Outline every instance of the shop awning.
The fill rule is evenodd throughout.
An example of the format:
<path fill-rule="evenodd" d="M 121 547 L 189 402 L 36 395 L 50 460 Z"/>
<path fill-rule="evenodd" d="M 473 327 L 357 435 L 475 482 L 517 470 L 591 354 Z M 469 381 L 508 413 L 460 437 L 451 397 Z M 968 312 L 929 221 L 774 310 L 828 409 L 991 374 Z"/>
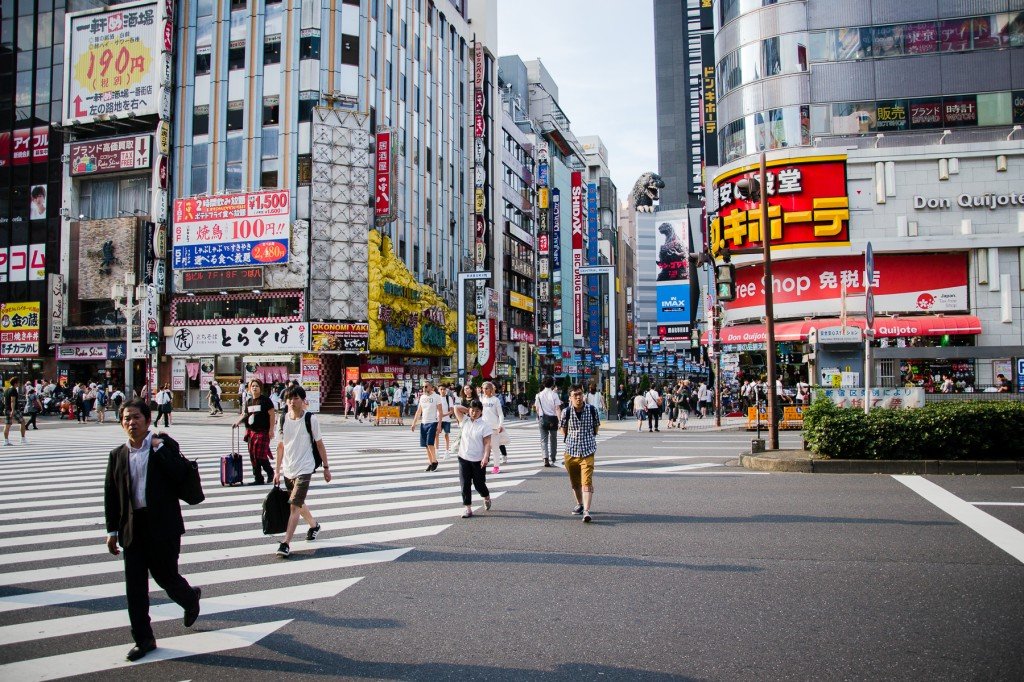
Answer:
<path fill-rule="evenodd" d="M 948 335 L 974 335 L 982 333 L 982 326 L 978 317 L 971 315 L 930 315 L 893 318 L 887 317 L 876 317 L 873 327 L 876 338 L 887 337 L 939 336 Z M 775 341 L 806 341 L 809 330 L 840 326 L 840 318 L 817 318 L 809 320 L 775 322 Z M 721 330 L 722 343 L 726 345 L 761 343 L 766 342 L 766 329 L 764 324 L 749 324 L 726 327 Z M 847 319 L 847 326 L 867 327 L 865 318 L 852 316 Z M 708 336 L 706 331 L 702 336 L 702 341 L 706 344 Z"/>

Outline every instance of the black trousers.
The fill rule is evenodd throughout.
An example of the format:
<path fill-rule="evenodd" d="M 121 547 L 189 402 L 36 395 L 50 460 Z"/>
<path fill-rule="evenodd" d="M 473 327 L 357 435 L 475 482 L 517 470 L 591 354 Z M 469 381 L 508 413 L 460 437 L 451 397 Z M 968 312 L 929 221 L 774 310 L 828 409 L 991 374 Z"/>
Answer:
<path fill-rule="evenodd" d="M 463 504 L 469 506 L 471 503 L 471 484 L 475 487 L 480 496 L 487 498 L 490 496 L 489 491 L 486 485 L 486 473 L 480 462 L 471 462 L 460 457 L 458 458 L 459 468 L 459 476 L 460 480 Z"/>
<path fill-rule="evenodd" d="M 145 510 L 136 510 L 134 514 L 134 532 L 132 544 L 124 550 L 126 593 L 132 637 L 137 645 L 154 639 L 149 614 L 149 574 L 153 577 L 158 586 L 164 590 L 170 598 L 184 609 L 194 607 L 197 599 L 194 590 L 178 571 L 178 561 L 180 550 L 180 536 L 172 542 L 161 542 L 152 537 L 148 516 Z"/>
<path fill-rule="evenodd" d="M 658 429 L 661 410 L 661 408 L 648 408 L 647 412 L 648 414 L 648 421 L 649 429 Z"/>

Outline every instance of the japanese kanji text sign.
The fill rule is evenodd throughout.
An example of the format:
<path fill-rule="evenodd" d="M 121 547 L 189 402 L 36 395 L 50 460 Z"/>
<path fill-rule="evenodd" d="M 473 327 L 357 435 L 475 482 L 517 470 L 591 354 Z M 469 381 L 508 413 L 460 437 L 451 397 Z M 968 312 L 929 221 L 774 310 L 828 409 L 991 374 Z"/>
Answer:
<path fill-rule="evenodd" d="M 70 172 L 72 176 L 91 175 L 149 168 L 151 164 L 152 148 L 152 135 L 129 136 L 74 143 L 70 144 Z"/>
<path fill-rule="evenodd" d="M 768 217 L 772 247 L 789 248 L 811 245 L 829 245 L 844 246 L 849 244 L 849 204 L 846 186 L 846 155 L 835 155 L 768 161 L 767 177 Z M 719 176 L 715 179 L 712 205 L 718 205 L 717 215 L 710 222 L 709 243 L 713 255 L 719 256 L 723 248 L 736 249 L 758 248 L 762 245 L 759 203 L 743 196 L 737 190 L 737 183 L 744 178 L 757 177 L 759 168 L 753 165 L 740 168 Z"/>
<path fill-rule="evenodd" d="M 288 323 L 258 323 L 238 325 L 210 326 L 177 326 L 166 342 L 166 353 L 172 355 L 257 354 L 261 353 L 308 352 L 310 339 L 309 324 L 304 322 Z"/>
<path fill-rule="evenodd" d="M 118 5 L 110 11 L 97 12 L 91 11 L 69 14 L 66 19 L 65 71 L 63 120 L 65 124 L 92 122 L 98 115 L 116 118 L 158 113 L 159 58 L 162 30 L 155 1 L 135 4 Z"/>
<path fill-rule="evenodd" d="M 392 192 L 392 138 L 390 130 L 379 130 L 376 134 L 376 150 L 374 159 L 375 177 L 375 214 L 378 219 L 388 221 L 394 219 L 395 215 Z"/>
<path fill-rule="evenodd" d="M 288 262 L 290 249 L 290 196 L 288 190 L 251 193 L 195 197 L 176 200 L 174 204 L 173 229 L 173 269 L 180 270 L 277 264 Z"/>
<path fill-rule="evenodd" d="M 38 357 L 39 350 L 40 302 L 23 302 L 21 303 L 0 303 L 0 357 L 12 358 L 23 357 Z"/>

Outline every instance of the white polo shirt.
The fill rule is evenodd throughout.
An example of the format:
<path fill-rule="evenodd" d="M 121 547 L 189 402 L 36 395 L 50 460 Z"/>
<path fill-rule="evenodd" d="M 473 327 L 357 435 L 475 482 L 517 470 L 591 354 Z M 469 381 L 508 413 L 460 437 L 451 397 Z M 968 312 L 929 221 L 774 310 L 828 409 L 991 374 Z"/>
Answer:
<path fill-rule="evenodd" d="M 493 427 L 482 417 L 474 421 L 467 414 L 460 423 L 461 431 L 459 453 L 460 458 L 470 462 L 482 462 L 484 452 L 483 439 L 493 434 Z"/>

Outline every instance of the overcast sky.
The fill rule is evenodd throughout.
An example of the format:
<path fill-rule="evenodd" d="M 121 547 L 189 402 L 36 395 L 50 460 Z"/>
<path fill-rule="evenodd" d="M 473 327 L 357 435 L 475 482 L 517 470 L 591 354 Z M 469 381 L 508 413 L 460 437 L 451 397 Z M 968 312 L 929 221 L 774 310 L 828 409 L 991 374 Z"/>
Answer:
<path fill-rule="evenodd" d="M 609 169 L 622 202 L 642 172 L 657 170 L 656 105 L 654 72 L 653 9 L 651 0 L 498 0 L 498 55 L 518 54 L 525 62 L 539 57 L 558 86 L 559 103 L 577 137 L 588 135 L 599 135 L 608 150 Z"/>

